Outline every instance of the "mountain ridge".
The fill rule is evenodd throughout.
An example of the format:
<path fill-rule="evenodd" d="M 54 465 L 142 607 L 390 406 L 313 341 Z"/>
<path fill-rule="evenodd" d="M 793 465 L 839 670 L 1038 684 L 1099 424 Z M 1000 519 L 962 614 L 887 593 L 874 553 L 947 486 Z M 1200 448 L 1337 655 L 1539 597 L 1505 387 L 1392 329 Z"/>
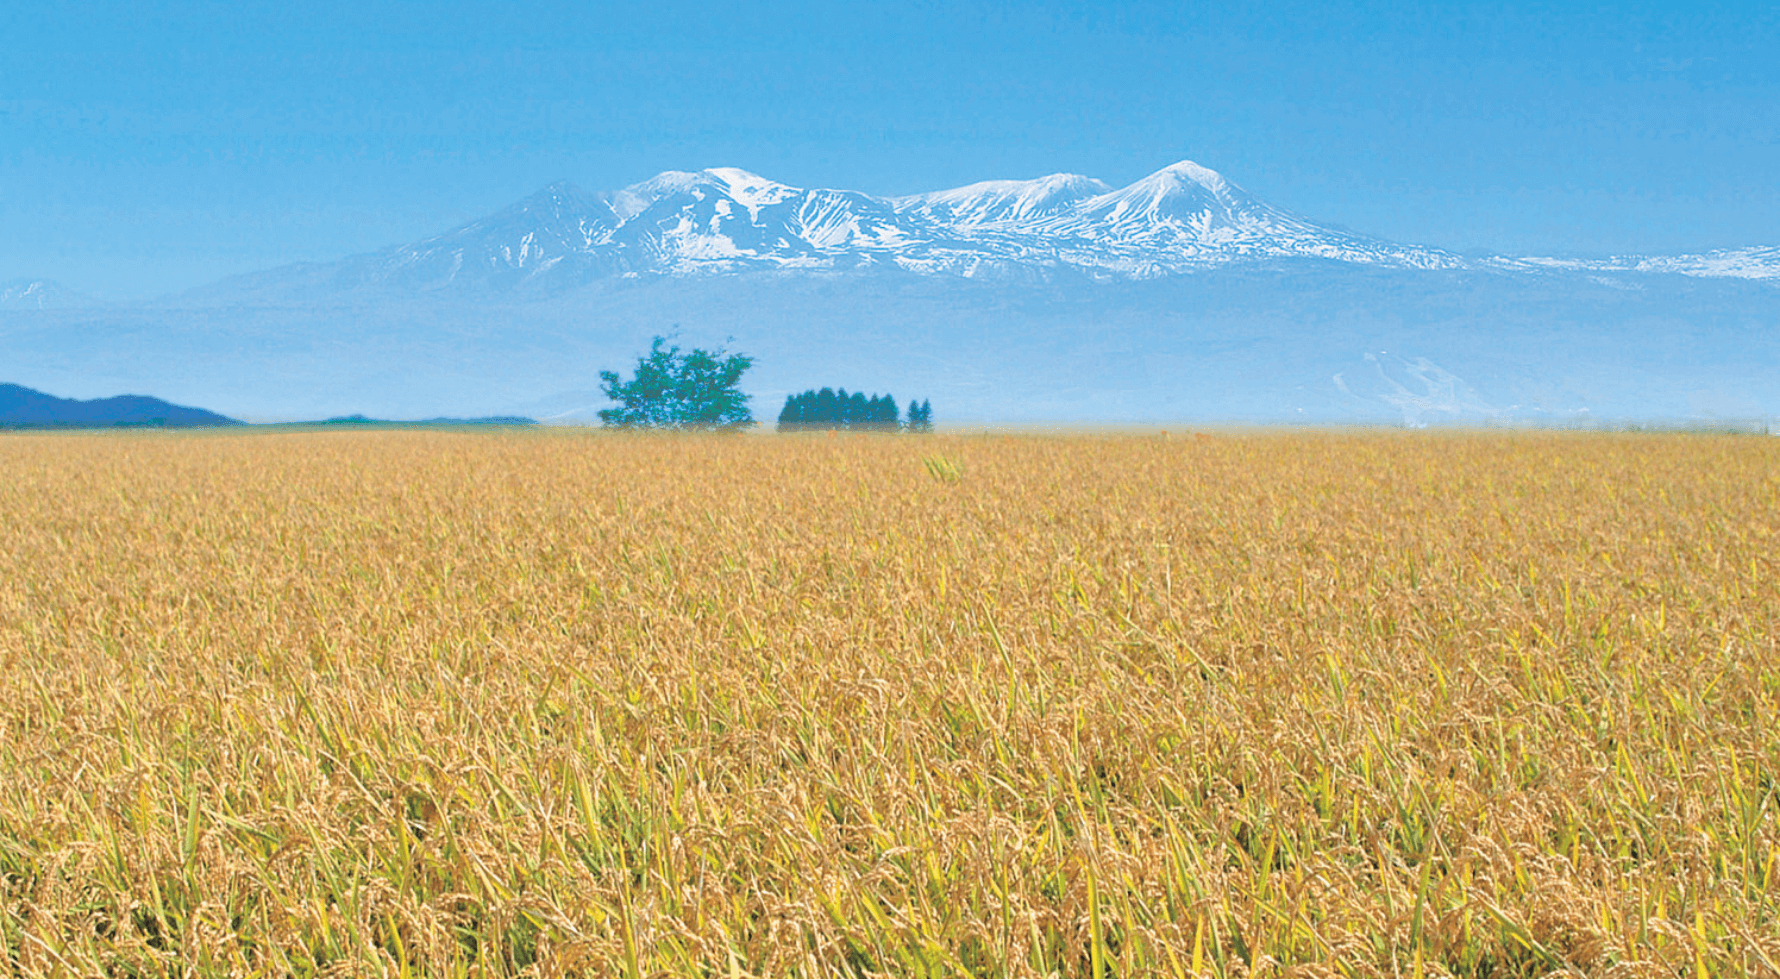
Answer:
<path fill-rule="evenodd" d="M 418 293 L 554 291 L 604 279 L 658 275 L 695 276 L 756 271 L 839 273 L 891 269 L 918 274 L 1027 280 L 1057 277 L 1132 279 L 1180 273 L 1247 259 L 1317 257 L 1406 268 L 1453 268 L 1463 260 L 1442 250 L 1387 242 L 1320 225 L 1266 204 L 1211 169 L 1181 160 L 1121 189 L 1077 174 L 1055 174 L 1030 180 L 992 180 L 924 194 L 882 197 L 844 189 L 794 187 L 733 166 L 664 173 L 613 192 L 590 193 L 562 180 L 490 215 L 417 241 L 328 263 L 294 265 L 230 278 L 193 294 L 275 291 L 304 295 L 390 289 Z"/>
<path fill-rule="evenodd" d="M 1183 159 L 1118 189 L 1087 175 L 1059 173 L 1027 180 L 989 180 L 922 194 L 884 197 L 844 189 L 795 187 L 733 166 L 663 173 L 615 191 L 594 193 L 560 180 L 500 210 L 424 239 L 331 262 L 298 264 L 237 276 L 185 294 L 191 300 L 306 302 L 373 292 L 466 297 L 553 293 L 604 280 L 659 276 L 696 277 L 754 272 L 841 274 L 881 271 L 1021 281 L 1058 279 L 1135 280 L 1194 273 L 1242 262 L 1313 259 L 1384 268 L 1682 275 L 1780 280 L 1780 248 L 1760 247 L 1691 255 L 1619 257 L 1601 260 L 1500 256 L 1468 257 L 1430 246 L 1396 243 L 1324 224 L 1264 202 L 1211 168 Z"/>
<path fill-rule="evenodd" d="M 415 241 L 329 261 L 298 263 L 237 275 L 160 300 L 179 302 L 310 303 L 389 293 L 467 298 L 560 292 L 603 280 L 659 276 L 684 277 L 767 271 L 798 274 L 888 271 L 1031 282 L 1055 279 L 1136 280 L 1205 271 L 1234 263 L 1311 258 L 1389 268 L 1664 275 L 1780 281 L 1780 246 L 1753 246 L 1690 254 L 1613 256 L 1604 259 L 1493 255 L 1465 256 L 1437 247 L 1398 243 L 1323 224 L 1264 202 L 1213 169 L 1183 159 L 1118 189 L 1087 175 L 1060 173 L 1024 180 L 995 179 L 919 194 L 885 197 L 845 189 L 795 187 L 736 167 L 664 172 L 614 192 L 587 192 L 568 181 L 557 181 L 498 211 Z M 0 284 L 0 309 L 72 308 L 90 302 L 48 280 L 22 279 Z"/>

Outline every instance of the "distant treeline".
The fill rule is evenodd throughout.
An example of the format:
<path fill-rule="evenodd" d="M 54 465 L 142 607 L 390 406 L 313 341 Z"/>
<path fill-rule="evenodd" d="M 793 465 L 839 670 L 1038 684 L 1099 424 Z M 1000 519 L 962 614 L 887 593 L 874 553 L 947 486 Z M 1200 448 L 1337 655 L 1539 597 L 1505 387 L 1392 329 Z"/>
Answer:
<path fill-rule="evenodd" d="M 857 392 L 849 394 L 845 388 L 837 390 L 826 387 L 788 396 L 778 419 L 778 431 L 837 429 L 889 431 L 931 431 L 931 404 L 911 401 L 904 419 L 894 398 L 890 394 L 868 396 Z"/>
<path fill-rule="evenodd" d="M 463 426 L 537 426 L 537 421 L 528 417 L 514 416 L 501 416 L 466 418 L 452 417 L 438 417 L 420 420 L 388 420 L 371 418 L 361 414 L 345 416 L 335 416 L 319 422 L 301 422 L 294 425 L 325 425 L 329 426 L 354 425 L 389 427 L 440 427 Z"/>

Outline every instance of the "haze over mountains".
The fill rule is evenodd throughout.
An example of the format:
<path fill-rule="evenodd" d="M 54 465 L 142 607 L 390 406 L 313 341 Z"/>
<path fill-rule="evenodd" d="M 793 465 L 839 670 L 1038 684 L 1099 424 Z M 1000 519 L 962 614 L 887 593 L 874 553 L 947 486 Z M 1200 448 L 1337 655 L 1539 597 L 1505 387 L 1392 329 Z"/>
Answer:
<path fill-rule="evenodd" d="M 50 283 L 20 280 L 0 291 L 0 358 L 18 381 L 65 390 L 147 389 L 249 418 L 292 418 L 360 410 L 387 417 L 490 414 L 588 419 L 601 402 L 592 389 L 599 368 L 626 368 L 651 334 L 680 331 L 682 344 L 725 343 L 755 355 L 756 415 L 771 418 L 784 392 L 837 384 L 930 399 L 944 421 L 1521 421 L 1743 419 L 1780 415 L 1780 248 L 1743 248 L 1696 255 L 1581 260 L 1461 256 L 1438 248 L 1393 243 L 1318 224 L 1258 200 L 1214 171 L 1184 160 L 1121 189 L 1079 174 L 993 181 L 901 198 L 788 186 L 733 167 L 670 173 L 603 195 L 558 183 L 495 214 L 421 241 L 334 262 L 284 266 L 148 303 L 104 308 L 70 301 Z"/>

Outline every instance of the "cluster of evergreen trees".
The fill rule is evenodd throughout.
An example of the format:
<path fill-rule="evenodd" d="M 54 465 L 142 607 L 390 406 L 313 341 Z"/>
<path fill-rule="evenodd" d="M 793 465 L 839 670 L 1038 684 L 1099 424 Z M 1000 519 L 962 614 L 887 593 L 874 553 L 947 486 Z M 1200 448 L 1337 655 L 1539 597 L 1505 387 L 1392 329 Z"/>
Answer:
<path fill-rule="evenodd" d="M 927 402 L 909 403 L 905 422 L 894 399 L 890 394 L 868 398 L 862 393 L 849 393 L 843 388 L 838 391 L 825 387 L 788 397 L 778 419 L 778 431 L 794 431 L 806 429 L 844 429 L 890 431 L 931 431 L 931 406 Z"/>

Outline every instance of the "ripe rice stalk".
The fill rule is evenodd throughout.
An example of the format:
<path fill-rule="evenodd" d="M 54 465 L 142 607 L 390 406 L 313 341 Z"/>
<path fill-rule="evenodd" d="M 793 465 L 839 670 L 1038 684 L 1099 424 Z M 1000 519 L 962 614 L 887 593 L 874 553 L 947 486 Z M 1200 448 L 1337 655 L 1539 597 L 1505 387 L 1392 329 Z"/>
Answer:
<path fill-rule="evenodd" d="M 1780 442 L 1715 434 L 1263 432 L 1177 440 L 1116 436 L 799 439 L 412 430 L 291 433 L 20 433 L 0 443 L 0 974 L 762 974 L 779 975 L 1638 974 L 1775 975 L 1780 937 Z"/>

